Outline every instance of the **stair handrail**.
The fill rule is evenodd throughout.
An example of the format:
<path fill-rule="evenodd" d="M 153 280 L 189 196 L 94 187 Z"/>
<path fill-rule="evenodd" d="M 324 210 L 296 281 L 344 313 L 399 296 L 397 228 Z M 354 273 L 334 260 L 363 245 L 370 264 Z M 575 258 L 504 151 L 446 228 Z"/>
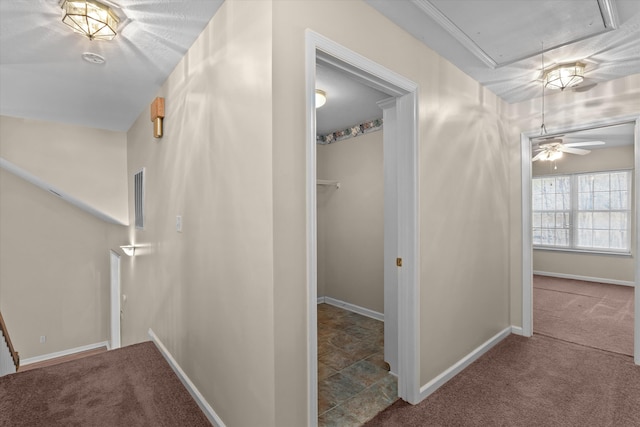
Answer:
<path fill-rule="evenodd" d="M 6 342 L 8 346 L 17 372 L 19 368 L 20 360 L 18 352 L 16 352 L 11 341 L 6 325 L 0 311 L 0 330 L 3 334 Z"/>

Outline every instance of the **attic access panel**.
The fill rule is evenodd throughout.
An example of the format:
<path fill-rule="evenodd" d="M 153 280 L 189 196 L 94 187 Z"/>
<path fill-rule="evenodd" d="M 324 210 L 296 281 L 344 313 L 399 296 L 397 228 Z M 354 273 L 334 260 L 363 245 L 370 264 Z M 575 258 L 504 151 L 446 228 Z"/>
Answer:
<path fill-rule="evenodd" d="M 479 1 L 457 0 L 414 0 L 421 9 L 439 23 L 471 52 L 494 69 L 539 54 L 542 41 L 547 50 L 573 43 L 614 29 L 617 25 L 614 19 L 613 0 L 590 0 L 586 1 L 566 0 L 493 0 Z"/>

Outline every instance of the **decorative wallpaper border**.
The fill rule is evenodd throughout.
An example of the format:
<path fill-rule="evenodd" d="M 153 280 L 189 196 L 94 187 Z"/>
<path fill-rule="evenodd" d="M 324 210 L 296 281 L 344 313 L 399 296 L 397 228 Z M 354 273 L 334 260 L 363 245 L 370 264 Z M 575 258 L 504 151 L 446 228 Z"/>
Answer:
<path fill-rule="evenodd" d="M 323 145 L 329 144 L 365 134 L 382 129 L 383 123 L 383 119 L 381 118 L 365 122 L 361 124 L 325 135 L 317 136 L 317 143 Z"/>

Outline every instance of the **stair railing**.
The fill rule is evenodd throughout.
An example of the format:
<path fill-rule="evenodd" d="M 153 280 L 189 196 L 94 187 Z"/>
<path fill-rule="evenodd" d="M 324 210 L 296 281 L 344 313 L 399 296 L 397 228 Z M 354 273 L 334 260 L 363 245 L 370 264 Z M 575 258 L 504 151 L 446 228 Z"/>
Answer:
<path fill-rule="evenodd" d="M 15 366 L 16 372 L 18 371 L 19 367 L 20 360 L 18 352 L 16 352 L 11 341 L 6 325 L 0 311 L 0 331 L 4 337 L 9 349 L 13 362 Z"/>

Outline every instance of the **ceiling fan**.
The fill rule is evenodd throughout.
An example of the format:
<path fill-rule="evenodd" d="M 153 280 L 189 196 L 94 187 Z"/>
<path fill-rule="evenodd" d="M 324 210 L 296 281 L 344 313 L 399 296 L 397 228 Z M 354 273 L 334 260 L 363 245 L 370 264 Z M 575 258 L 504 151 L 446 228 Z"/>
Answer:
<path fill-rule="evenodd" d="M 587 141 L 564 143 L 561 137 L 565 135 L 558 135 L 558 136 L 539 138 L 533 139 L 533 151 L 535 154 L 532 160 L 534 162 L 540 160 L 554 161 L 562 157 L 563 153 L 575 154 L 580 155 L 586 155 L 592 151 L 582 148 L 576 148 L 579 147 L 583 147 L 605 145 L 605 141 Z"/>

